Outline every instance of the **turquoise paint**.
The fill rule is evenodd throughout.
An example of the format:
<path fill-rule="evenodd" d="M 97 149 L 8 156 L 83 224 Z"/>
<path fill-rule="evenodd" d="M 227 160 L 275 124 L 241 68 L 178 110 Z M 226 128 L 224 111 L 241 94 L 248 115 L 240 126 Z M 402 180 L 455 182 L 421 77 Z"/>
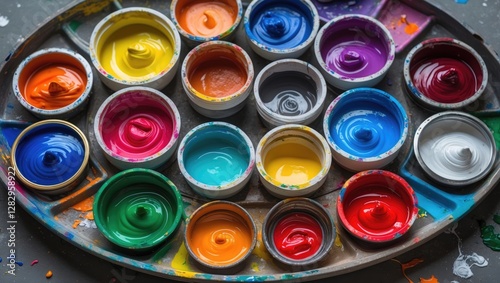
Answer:
<path fill-rule="evenodd" d="M 219 186 L 232 182 L 242 175 L 248 167 L 250 156 L 248 149 L 242 146 L 245 144 L 243 140 L 235 134 L 222 129 L 218 130 L 214 127 L 209 127 L 194 134 L 185 146 L 184 155 L 184 165 L 188 173 L 197 181 L 206 185 Z"/>

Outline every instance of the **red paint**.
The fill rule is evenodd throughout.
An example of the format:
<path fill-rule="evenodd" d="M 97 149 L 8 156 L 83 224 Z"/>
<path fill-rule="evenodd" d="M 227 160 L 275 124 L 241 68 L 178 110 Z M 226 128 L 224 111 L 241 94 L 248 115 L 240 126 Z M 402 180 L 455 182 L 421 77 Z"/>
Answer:
<path fill-rule="evenodd" d="M 298 260 L 306 259 L 314 255 L 321 247 L 323 238 L 321 225 L 315 219 L 308 214 L 299 212 L 294 213 L 290 213 L 279 220 L 275 228 L 273 236 L 274 243 L 278 252 L 284 256 L 291 259 Z"/>

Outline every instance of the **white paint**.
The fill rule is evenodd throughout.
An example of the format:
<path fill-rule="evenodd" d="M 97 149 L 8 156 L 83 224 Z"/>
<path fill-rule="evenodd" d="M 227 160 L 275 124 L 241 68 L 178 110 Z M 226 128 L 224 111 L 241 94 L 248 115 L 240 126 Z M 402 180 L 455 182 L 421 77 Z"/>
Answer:
<path fill-rule="evenodd" d="M 97 227 L 94 221 L 88 219 L 84 219 L 79 223 L 79 227 L 80 226 L 87 228 L 92 228 L 96 229 Z"/>
<path fill-rule="evenodd" d="M 9 20 L 6 16 L 1 16 L 0 14 L 0 27 L 5 27 L 7 24 L 8 26 Z"/>
<path fill-rule="evenodd" d="M 458 223 L 455 223 L 452 228 L 451 228 L 445 232 L 453 234 L 457 237 L 458 243 L 458 250 L 459 254 L 455 261 L 453 265 L 453 274 L 462 278 L 467 279 L 473 276 L 473 271 L 472 273 L 471 267 L 475 265 L 481 267 L 485 267 L 488 265 L 488 261 L 482 256 L 474 252 L 470 255 L 463 254 L 462 249 L 462 242 L 455 230 L 458 226 Z M 451 281 L 454 282 L 459 283 L 456 281 Z"/>

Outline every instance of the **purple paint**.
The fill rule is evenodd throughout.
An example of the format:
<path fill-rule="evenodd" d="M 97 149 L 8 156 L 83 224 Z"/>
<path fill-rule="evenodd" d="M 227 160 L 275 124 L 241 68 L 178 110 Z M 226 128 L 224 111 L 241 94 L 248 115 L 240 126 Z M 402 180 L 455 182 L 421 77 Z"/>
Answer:
<path fill-rule="evenodd" d="M 320 47 L 321 56 L 326 64 L 327 68 L 336 73 L 347 78 L 360 78 L 369 76 L 374 74 L 381 70 L 386 65 L 389 55 L 389 49 L 388 44 L 384 38 L 382 30 L 377 26 L 363 19 L 354 17 L 355 18 L 344 18 L 340 19 L 334 24 L 323 34 L 323 38 Z"/>
<path fill-rule="evenodd" d="M 360 14 L 374 17 L 378 14 L 380 10 L 384 5 L 387 0 L 325 0 L 313 0 L 312 2 L 316 7 L 321 20 L 326 22 L 340 15 L 347 14 Z"/>

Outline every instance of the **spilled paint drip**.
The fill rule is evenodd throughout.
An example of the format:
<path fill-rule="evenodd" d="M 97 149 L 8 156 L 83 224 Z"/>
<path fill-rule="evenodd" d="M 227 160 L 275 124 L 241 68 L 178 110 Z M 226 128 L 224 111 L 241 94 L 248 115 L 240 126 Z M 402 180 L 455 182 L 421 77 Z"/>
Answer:
<path fill-rule="evenodd" d="M 191 269 L 188 263 L 188 261 L 189 255 L 186 247 L 184 242 L 182 242 L 181 245 L 178 250 L 171 262 L 171 266 L 174 270 L 191 272 Z"/>
<path fill-rule="evenodd" d="M 0 16 L 0 27 L 4 27 L 8 25 L 9 21 L 9 19 L 5 16 Z"/>
<path fill-rule="evenodd" d="M 468 2 L 468 0 L 455 0 L 456 3 L 461 4 L 467 4 Z"/>
<path fill-rule="evenodd" d="M 438 279 L 433 275 L 432 274 L 431 278 L 427 279 L 423 278 L 420 278 L 420 283 L 439 283 Z"/>
<path fill-rule="evenodd" d="M 33 265 L 38 264 L 39 261 L 35 259 L 35 260 L 32 261 L 30 265 L 31 266 L 35 266 Z"/>
<path fill-rule="evenodd" d="M 82 213 L 78 215 L 78 218 L 73 221 L 72 228 L 75 229 L 79 226 L 81 227 L 90 228 L 97 228 L 97 227 L 94 221 L 94 217 L 92 209 L 93 209 L 94 196 L 91 196 L 72 206 L 71 209 L 82 212 Z"/>
<path fill-rule="evenodd" d="M 402 14 L 400 18 L 399 24 L 405 24 L 405 30 L 404 28 L 405 33 L 410 35 L 413 34 L 419 30 L 419 26 L 415 23 L 411 22 L 408 21 L 408 18 L 406 14 Z"/>
<path fill-rule="evenodd" d="M 411 268 L 424 261 L 423 259 L 416 258 L 406 263 L 402 263 L 396 259 L 391 259 L 391 260 L 400 264 L 402 273 L 404 277 L 408 280 L 409 283 L 413 283 L 413 281 L 407 276 L 406 271 L 407 269 Z"/>
<path fill-rule="evenodd" d="M 476 265 L 480 267 L 484 267 L 488 265 L 488 261 L 483 257 L 474 252 L 470 255 L 464 255 L 461 248 L 462 242 L 455 230 L 458 226 L 458 223 L 455 223 L 452 228 L 448 229 L 445 233 L 450 233 L 454 234 L 457 238 L 458 242 L 458 250 L 459 254 L 453 265 L 453 274 L 462 278 L 467 279 L 473 276 L 473 273 L 471 269 L 472 266 Z M 467 262 L 471 262 L 470 264 Z"/>
<path fill-rule="evenodd" d="M 480 222 L 481 238 L 483 239 L 483 243 L 492 250 L 495 251 L 500 251 L 500 234 L 496 234 L 495 231 L 494 227 L 492 225 L 488 225 L 483 221 Z M 493 221 L 498 224 L 500 224 L 500 215 L 494 215 L 493 217 Z"/>

